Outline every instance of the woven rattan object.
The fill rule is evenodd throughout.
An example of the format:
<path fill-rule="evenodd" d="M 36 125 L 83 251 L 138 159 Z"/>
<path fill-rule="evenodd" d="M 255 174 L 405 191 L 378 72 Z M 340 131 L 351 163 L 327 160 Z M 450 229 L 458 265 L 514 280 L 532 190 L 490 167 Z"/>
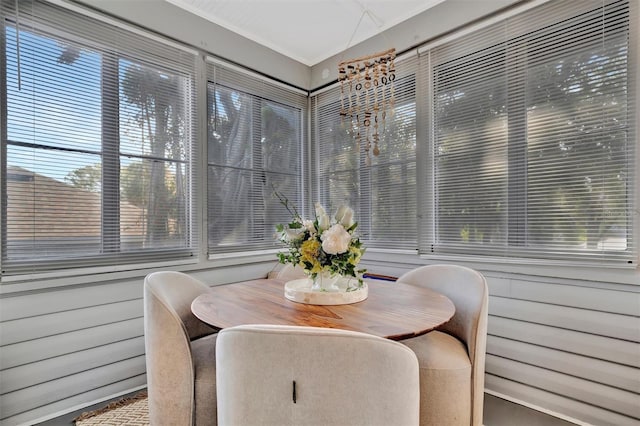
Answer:
<path fill-rule="evenodd" d="M 86 426 L 103 425 L 118 426 L 123 425 L 140 426 L 149 426 L 147 395 L 146 390 L 132 397 L 126 398 L 113 402 L 102 408 L 94 411 L 84 413 L 74 420 L 76 426 Z"/>

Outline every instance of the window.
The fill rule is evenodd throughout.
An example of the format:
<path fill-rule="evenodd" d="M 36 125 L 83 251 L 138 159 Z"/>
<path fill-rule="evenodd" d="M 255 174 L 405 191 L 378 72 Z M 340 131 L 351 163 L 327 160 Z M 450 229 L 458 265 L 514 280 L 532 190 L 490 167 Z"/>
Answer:
<path fill-rule="evenodd" d="M 634 167 L 636 138 L 632 67 L 630 63 L 629 4 L 625 1 L 611 1 L 591 10 L 592 3 L 551 2 L 438 47 L 431 50 L 433 132 L 435 233 L 432 243 L 421 248 L 426 252 L 525 257 L 569 260 L 573 259 L 635 262 L 632 217 L 636 181 Z"/>
<path fill-rule="evenodd" d="M 45 271 L 63 268 L 173 259 L 193 255 L 195 243 L 192 237 L 191 176 L 194 94 L 194 54 L 49 4 L 35 2 L 23 4 L 17 15 L 13 9 L 14 3 L 2 7 L 5 78 L 3 82 L 2 146 L 6 163 L 3 178 L 2 266 L 3 274 Z"/>
<path fill-rule="evenodd" d="M 358 144 L 355 137 L 358 129 L 352 128 L 350 121 L 342 119 L 340 115 L 340 87 L 334 87 L 312 96 L 313 151 L 309 161 L 315 168 L 315 181 L 312 186 L 313 201 L 319 201 L 327 208 L 334 211 L 342 204 L 350 205 L 356 213 L 359 234 L 368 247 L 417 250 L 417 219 L 416 212 L 417 200 L 416 173 L 416 80 L 417 58 L 397 62 L 397 77 L 395 83 L 395 108 L 388 113 L 380 141 L 380 154 L 372 160 L 371 165 L 366 165 L 363 150 Z"/>
<path fill-rule="evenodd" d="M 531 258 L 564 262 L 579 261 L 635 265 L 638 257 L 633 227 L 636 186 L 635 146 L 637 142 L 633 45 L 628 1 L 603 2 L 549 2 L 507 19 L 421 50 L 418 57 L 397 64 L 403 75 L 397 80 L 396 107 L 378 157 L 367 167 L 354 139 L 357 130 L 340 120 L 340 88 L 335 86 L 312 95 L 312 143 L 308 164 L 313 171 L 312 197 L 334 208 L 345 202 L 355 207 L 360 224 L 359 230 L 368 247 L 391 249 L 416 249 L 425 255 Z"/>
<path fill-rule="evenodd" d="M 302 194 L 301 153 L 307 96 L 305 92 L 295 90 L 224 64 L 209 63 L 208 104 L 208 236 L 210 253 L 221 253 L 279 248 L 275 234 L 275 224 L 289 222 L 290 215 L 274 195 L 276 191 L 286 197 L 297 206 L 302 208 Z"/>

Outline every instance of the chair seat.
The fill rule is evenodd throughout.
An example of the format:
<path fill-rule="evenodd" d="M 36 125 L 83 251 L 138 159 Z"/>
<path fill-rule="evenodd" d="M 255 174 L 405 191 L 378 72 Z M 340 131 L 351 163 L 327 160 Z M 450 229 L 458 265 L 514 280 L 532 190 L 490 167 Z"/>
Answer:
<path fill-rule="evenodd" d="M 407 346 L 413 350 L 419 361 L 421 404 L 420 411 L 421 425 L 463 425 L 468 426 L 471 422 L 470 416 L 471 410 L 471 377 L 472 367 L 465 345 L 453 336 L 439 331 L 433 331 L 424 335 L 401 341 Z"/>
<path fill-rule="evenodd" d="M 217 334 L 214 334 L 191 341 L 191 348 L 194 367 L 195 407 L 195 425 L 215 425 L 216 411 L 215 400 L 216 402 L 216 378 L 215 349 Z"/>

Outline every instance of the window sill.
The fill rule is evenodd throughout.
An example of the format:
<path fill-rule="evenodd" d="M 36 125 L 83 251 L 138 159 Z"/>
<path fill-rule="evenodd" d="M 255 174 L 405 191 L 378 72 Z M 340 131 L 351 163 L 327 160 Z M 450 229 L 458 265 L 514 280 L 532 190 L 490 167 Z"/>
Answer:
<path fill-rule="evenodd" d="M 210 255 L 208 260 L 199 261 L 195 258 L 151 263 L 93 267 L 68 269 L 47 273 L 0 276 L 0 295 L 13 294 L 30 291 L 36 291 L 73 286 L 82 286 L 98 284 L 110 281 L 131 280 L 141 279 L 149 273 L 164 269 L 169 269 L 189 273 L 197 273 L 209 271 L 219 268 L 233 269 L 235 266 L 244 271 L 240 276 L 244 279 L 246 274 L 255 274 L 257 270 L 265 274 L 277 264 L 278 260 L 276 254 L 279 250 L 264 250 Z M 235 277 L 234 273 L 228 271 L 221 283 L 212 278 L 211 283 L 219 284 Z M 251 265 L 258 265 L 256 269 L 246 268 Z"/>
<path fill-rule="evenodd" d="M 197 259 L 190 258 L 181 260 L 139 264 L 131 264 L 93 267 L 66 269 L 53 272 L 4 276 L 0 276 L 0 294 L 5 294 L 50 288 L 101 282 L 143 276 L 155 270 L 169 268 L 182 269 L 190 265 L 197 265 Z"/>
<path fill-rule="evenodd" d="M 640 268 L 623 265 L 616 267 L 593 264 L 564 264 L 524 259 L 504 259 L 463 256 L 420 255 L 415 251 L 403 251 L 372 249 L 368 249 L 363 259 L 363 263 L 375 265 L 375 272 L 384 271 L 384 267 L 399 268 L 406 270 L 429 264 L 440 263 L 461 264 L 486 273 L 499 273 L 543 277 L 560 279 L 590 281 L 600 283 L 627 284 L 640 286 Z"/>
<path fill-rule="evenodd" d="M 208 258 L 212 266 L 231 266 L 250 263 L 263 262 L 267 262 L 271 261 L 276 262 L 278 261 L 276 254 L 282 250 L 272 249 L 270 250 L 259 250 L 243 252 L 222 253 L 210 254 Z"/>

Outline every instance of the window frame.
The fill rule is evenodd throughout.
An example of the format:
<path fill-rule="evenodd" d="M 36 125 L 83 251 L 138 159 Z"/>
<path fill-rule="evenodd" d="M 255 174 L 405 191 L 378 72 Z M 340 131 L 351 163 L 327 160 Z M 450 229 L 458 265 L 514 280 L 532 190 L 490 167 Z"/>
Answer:
<path fill-rule="evenodd" d="M 552 254 L 541 256 L 532 255 L 532 250 L 527 245 L 527 195 L 522 195 L 522 188 L 527 188 L 527 138 L 515 141 L 510 135 L 507 147 L 508 159 L 507 200 L 508 208 L 506 244 L 502 247 L 475 248 L 463 249 L 450 248 L 438 249 L 437 237 L 438 229 L 437 195 L 420 203 L 423 216 L 432 215 L 431 231 L 423 234 L 419 254 L 422 259 L 466 261 L 507 265 L 512 263 L 538 265 L 546 264 L 564 267 L 573 266 L 616 268 L 637 268 L 639 258 L 640 222 L 638 211 L 640 200 L 640 185 L 637 181 L 640 165 L 640 149 L 637 138 L 640 119 L 637 91 L 640 80 L 637 75 L 638 55 L 632 48 L 638 45 L 638 21 L 632 16 L 636 7 L 629 1 L 627 65 L 626 71 L 629 83 L 626 110 L 635 114 L 627 114 L 629 124 L 627 130 L 630 147 L 626 162 L 626 168 L 630 176 L 629 181 L 632 185 L 636 176 L 635 188 L 627 192 L 627 223 L 626 228 L 627 242 L 626 257 L 603 259 L 602 250 L 577 250 L 565 258 Z M 428 153 L 422 155 L 421 165 L 428 170 L 422 182 L 425 187 L 437 194 L 438 188 L 435 181 L 437 154 L 435 150 L 436 131 L 434 122 L 435 110 L 435 79 L 431 56 L 433 50 L 449 43 L 462 42 L 475 32 L 505 22 L 511 18 L 518 19 L 524 13 L 541 5 L 535 4 L 516 8 L 509 13 L 499 15 L 494 19 L 481 22 L 418 48 L 418 54 L 429 58 L 429 64 L 425 72 L 429 89 L 422 106 L 428 113 L 427 118 L 421 117 L 428 129 L 428 141 L 424 144 Z M 525 130 L 520 132 L 525 135 L 528 122 L 525 90 L 521 89 L 522 99 L 514 99 L 512 90 L 507 92 L 508 107 L 518 109 L 525 119 L 515 120 L 510 119 L 511 111 L 507 112 L 508 133 L 517 133 L 512 126 L 515 121 Z M 567 10 L 559 22 L 564 22 L 591 10 L 586 5 L 575 5 L 578 7 Z M 505 49 L 505 55 L 522 55 L 526 59 L 517 66 L 527 68 L 529 51 L 524 40 L 524 48 Z M 523 78 L 518 82 L 523 88 L 526 84 L 526 73 L 520 73 L 507 66 L 505 71 L 507 80 L 512 84 L 514 74 Z M 460 48 L 459 58 L 471 57 L 479 52 L 471 47 Z M 523 164 L 515 177 L 510 165 Z M 545 25 L 538 22 L 532 32 L 542 29 Z M 502 42 L 511 43 L 511 38 Z M 564 248 L 556 251 L 564 252 Z M 508 61 L 511 67 L 515 65 Z"/>
<path fill-rule="evenodd" d="M 8 10 L 0 7 L 0 58 L 3 75 L 7 77 L 7 29 L 10 25 L 16 31 L 31 31 L 35 36 L 58 43 L 67 42 L 99 53 L 101 126 L 99 132 L 100 150 L 48 145 L 39 142 L 19 141 L 8 139 L 8 105 L 7 78 L 1 78 L 0 143 L 0 212 L 2 210 L 0 251 L 1 281 L 21 280 L 27 277 L 49 277 L 86 274 L 98 271 L 119 271 L 143 269 L 159 265 L 193 264 L 198 260 L 199 240 L 195 233 L 199 227 L 195 222 L 194 175 L 197 166 L 192 157 L 196 145 L 195 104 L 197 93 L 196 63 L 197 57 L 195 51 L 148 33 L 76 7 L 61 7 L 57 5 L 37 4 L 35 16 L 48 8 L 54 8 L 70 25 L 64 28 L 54 27 L 28 15 L 20 14 L 18 26 L 9 6 Z M 7 174 L 8 146 L 20 146 L 33 149 L 96 155 L 100 160 L 102 173 L 100 181 L 100 224 L 99 249 L 85 256 L 67 255 L 46 258 L 10 259 L 7 242 Z M 169 247 L 142 247 L 128 250 L 121 247 L 121 204 L 120 171 L 123 158 L 133 158 L 142 161 L 160 161 L 164 164 L 184 164 L 185 189 L 185 230 L 179 246 Z M 120 108 L 122 100 L 121 93 L 120 68 L 123 61 L 187 79 L 179 90 L 185 90 L 184 151 L 182 158 L 167 156 L 155 158 L 149 153 L 127 153 L 120 144 L 122 127 Z M 157 52 L 169 47 L 184 54 L 179 63 L 173 56 L 165 62 L 155 53 L 147 54 L 154 59 L 149 61 L 147 56 L 137 56 L 140 46 L 116 50 L 94 38 L 82 38 L 74 23 L 87 17 L 110 31 L 126 31 L 128 35 L 153 45 Z M 185 69 L 185 58 L 192 58 L 192 62 Z M 103 172 L 110 164 L 108 179 Z"/>
<path fill-rule="evenodd" d="M 294 180 L 297 188 L 296 199 L 288 199 L 302 211 L 304 187 L 302 160 L 304 153 L 308 104 L 308 93 L 294 88 L 267 77 L 238 67 L 214 58 L 207 58 L 208 75 L 206 84 L 207 114 L 207 139 L 204 143 L 207 147 L 205 178 L 207 182 L 207 186 L 211 186 L 210 171 L 212 167 L 222 169 L 227 168 L 250 172 L 254 181 L 256 172 L 259 176 L 275 175 L 286 176 Z M 209 152 L 210 136 L 216 129 L 211 129 L 211 123 L 217 123 L 217 103 L 216 94 L 219 89 L 246 96 L 251 102 L 251 122 L 247 124 L 250 134 L 251 165 L 239 167 L 216 163 Z M 295 111 L 298 127 L 296 131 L 299 164 L 296 172 L 281 171 L 270 169 L 263 158 L 262 141 L 264 135 L 262 110 L 264 105 L 274 104 Z M 216 231 L 210 220 L 212 213 L 210 209 L 212 201 L 207 198 L 207 247 L 209 260 L 216 259 L 278 252 L 283 246 L 275 237 L 275 228 L 271 230 L 262 225 L 255 235 L 246 240 L 225 244 L 216 243 L 217 238 L 212 238 L 212 232 Z M 256 223 L 265 217 L 260 214 L 260 201 L 265 201 L 259 196 L 251 197 L 249 223 Z M 251 195 L 263 192 L 255 185 L 251 185 L 248 191 Z M 289 215 L 280 213 L 280 222 L 287 223 L 290 219 Z M 299 101 L 300 96 L 304 96 L 304 102 Z M 211 187 L 206 193 L 211 195 Z"/>
<path fill-rule="evenodd" d="M 405 158 L 397 159 L 386 158 L 385 145 L 390 145 L 385 134 L 381 134 L 380 157 L 371 157 L 371 165 L 367 165 L 363 148 L 351 154 L 355 160 L 351 168 L 341 168 L 336 171 L 329 170 L 322 172 L 321 158 L 324 154 L 321 148 L 323 144 L 323 136 L 318 129 L 321 121 L 335 122 L 342 121 L 338 114 L 340 103 L 340 87 L 337 83 L 311 93 L 312 135 L 309 141 L 311 156 L 307 161 L 312 174 L 310 193 L 315 201 L 319 201 L 327 209 L 335 209 L 346 200 L 331 200 L 330 176 L 334 174 L 349 175 L 356 177 L 350 184 L 358 188 L 358 194 L 353 197 L 357 199 L 356 205 L 349 205 L 356 210 L 357 232 L 368 249 L 417 252 L 419 245 L 419 222 L 417 218 L 419 183 L 419 168 L 416 153 L 420 144 L 419 102 L 420 78 L 420 59 L 411 53 L 396 58 L 395 103 L 394 111 L 410 108 L 413 122 L 408 127 L 413 134 L 413 156 L 407 150 Z M 411 194 L 408 202 L 415 210 L 408 209 L 401 213 L 415 217 L 415 227 L 410 230 L 415 236 L 412 241 L 406 242 L 400 238 L 389 238 L 377 231 L 373 218 L 374 208 L 371 197 L 376 190 L 376 173 L 381 170 L 390 170 L 395 166 L 400 166 L 410 174 L 414 181 L 412 189 L 405 191 Z M 347 136 L 342 140 L 357 147 L 357 142 Z M 323 113 L 334 118 L 323 119 L 319 118 Z M 380 207 L 389 207 L 388 203 L 380 203 Z M 392 219 L 388 216 L 380 215 L 385 219 Z M 389 185 L 381 189 L 392 189 Z M 387 124 L 391 119 L 387 118 Z"/>

